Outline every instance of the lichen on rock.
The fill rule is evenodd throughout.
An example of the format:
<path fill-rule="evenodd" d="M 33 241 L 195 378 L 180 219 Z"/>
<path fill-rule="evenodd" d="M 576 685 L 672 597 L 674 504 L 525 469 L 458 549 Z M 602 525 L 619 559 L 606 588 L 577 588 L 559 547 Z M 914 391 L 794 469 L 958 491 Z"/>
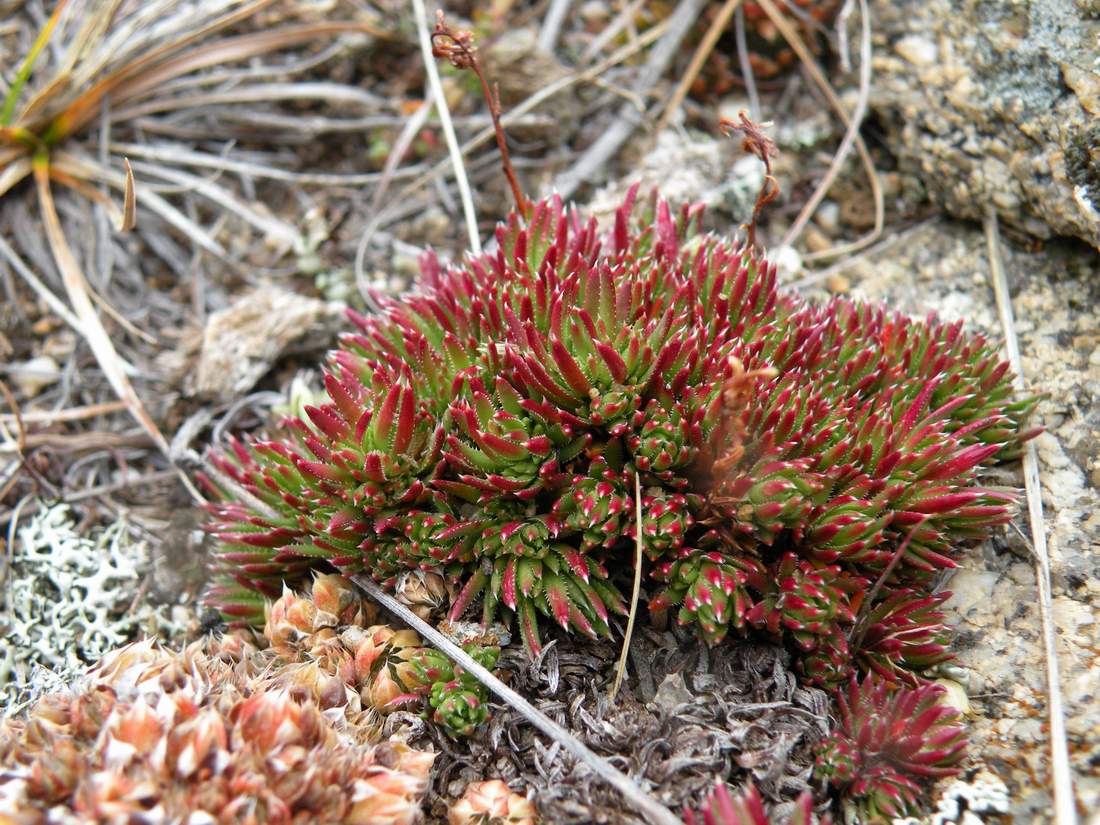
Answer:
<path fill-rule="evenodd" d="M 188 617 L 186 611 L 175 610 L 169 605 L 156 605 L 135 596 L 152 563 L 147 543 L 133 539 L 123 519 L 101 530 L 79 531 L 66 504 L 43 505 L 19 527 L 4 592 L 2 664 L 0 668 L 0 704 L 8 715 L 17 711 L 44 690 L 62 685 L 110 650 L 141 635 L 182 636 Z"/>

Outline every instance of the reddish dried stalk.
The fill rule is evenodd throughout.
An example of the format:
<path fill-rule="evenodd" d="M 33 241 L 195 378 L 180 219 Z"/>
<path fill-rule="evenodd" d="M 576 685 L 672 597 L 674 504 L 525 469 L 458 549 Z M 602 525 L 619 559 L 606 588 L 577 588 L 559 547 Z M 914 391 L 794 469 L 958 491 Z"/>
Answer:
<path fill-rule="evenodd" d="M 434 57 L 447 59 L 458 70 L 472 70 L 478 78 L 490 112 L 496 139 L 501 155 L 502 168 L 511 188 L 518 212 L 526 220 L 528 215 L 527 203 L 518 183 L 510 157 L 502 124 L 499 88 L 495 83 L 492 90 L 481 67 L 472 33 L 464 30 L 456 31 L 447 24 L 443 12 L 439 10 L 437 23 L 431 38 Z"/>
<path fill-rule="evenodd" d="M 756 247 L 755 232 L 757 223 L 764 207 L 779 195 L 780 188 L 776 179 L 772 174 L 771 158 L 778 155 L 778 149 L 773 140 L 762 131 L 763 124 L 757 124 L 750 119 L 743 109 L 738 115 L 740 124 L 728 118 L 720 120 L 719 127 L 727 135 L 736 132 L 743 133 L 742 146 L 743 151 L 754 155 L 762 161 L 765 167 L 765 177 L 755 203 L 751 221 L 745 226 L 749 245 Z"/>

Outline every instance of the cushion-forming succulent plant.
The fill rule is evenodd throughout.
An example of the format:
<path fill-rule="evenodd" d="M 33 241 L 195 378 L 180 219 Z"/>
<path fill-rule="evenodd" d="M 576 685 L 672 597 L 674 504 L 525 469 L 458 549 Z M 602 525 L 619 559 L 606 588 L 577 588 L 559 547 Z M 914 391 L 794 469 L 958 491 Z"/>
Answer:
<path fill-rule="evenodd" d="M 937 684 L 925 684 L 916 688 L 896 687 L 876 674 L 871 674 L 860 684 L 853 678 L 848 687 L 837 691 L 838 729 L 818 748 L 815 775 L 828 781 L 856 806 L 860 822 L 871 823 L 887 821 L 917 812 L 922 780 L 952 776 L 958 773 L 958 765 L 965 755 L 966 741 L 958 711 L 941 702 L 945 690 Z"/>
<path fill-rule="evenodd" d="M 684 808 L 684 825 L 773 825 L 779 825 L 766 811 L 762 797 L 754 784 L 750 781 L 744 789 L 735 796 L 731 794 L 729 788 L 725 783 L 719 782 L 708 796 L 705 807 L 698 810 Z M 787 818 L 782 820 L 783 825 L 814 825 L 813 800 L 810 791 L 805 791 L 798 797 L 793 810 Z M 825 825 L 830 821 L 826 818 L 820 821 Z"/>
<path fill-rule="evenodd" d="M 535 825 L 537 818 L 537 812 L 534 804 L 526 797 L 513 791 L 501 780 L 496 779 L 471 783 L 466 789 L 462 797 L 448 809 L 448 825 Z"/>
<path fill-rule="evenodd" d="M 50 694 L 37 701 L 25 720 L 0 719 L 0 818 L 13 822 L 138 822 L 159 821 L 225 823 L 345 822 L 378 825 L 410 825 L 421 820 L 420 804 L 435 755 L 411 749 L 400 740 L 378 741 L 376 717 L 349 700 L 323 711 L 310 676 L 289 666 L 271 668 L 271 656 L 236 636 L 199 641 L 181 651 L 170 651 L 150 641 L 130 644 L 109 653 L 72 692 Z"/>
<path fill-rule="evenodd" d="M 264 633 L 270 644 L 269 651 L 279 658 L 275 666 L 296 666 L 299 684 L 306 673 L 322 708 L 345 703 L 348 691 L 356 692 L 361 703 L 382 714 L 420 706 L 452 734 L 465 737 L 489 717 L 485 687 L 435 649 L 422 646 L 415 632 L 371 623 L 374 612 L 347 581 L 336 575 L 316 576 L 308 596 L 287 591 L 268 607 Z M 483 666 L 492 670 L 499 655 L 499 648 L 468 643 L 464 649 Z"/>
<path fill-rule="evenodd" d="M 625 609 L 612 575 L 633 563 L 635 483 L 642 493 L 642 538 L 661 592 L 649 601 L 653 613 L 671 610 L 714 643 L 734 628 L 782 635 L 801 652 L 805 675 L 824 684 L 844 684 L 858 665 L 910 681 L 910 673 L 944 657 L 944 629 L 928 586 L 937 572 L 953 566 L 958 546 L 1008 518 L 1012 495 L 975 484 L 980 465 L 1016 455 L 1029 400 L 1013 401 L 1008 368 L 988 342 L 932 317 L 919 321 L 839 297 L 819 306 L 777 288 L 775 270 L 756 250 L 698 231 L 699 208 L 672 209 L 658 197 L 640 201 L 632 190 L 607 236 L 554 198 L 534 205 L 526 222 L 513 215 L 497 232 L 497 251 L 444 267 L 432 253 L 424 255 L 419 291 L 385 303 L 380 315 L 350 314 L 356 328 L 330 357 L 324 385 L 330 401 L 285 424 L 283 436 L 236 442 L 213 459 L 221 474 L 207 483 L 222 499 L 212 507 L 221 579 L 207 598 L 229 618 L 256 622 L 283 585 L 319 565 L 368 574 L 392 588 L 405 570 L 420 569 L 441 576 L 455 595 L 449 613 L 455 619 L 480 598 L 485 621 L 514 617 L 529 651 L 540 650 L 539 623 L 545 619 L 588 636 L 608 635 L 611 616 Z M 868 605 L 869 586 L 893 563 L 887 583 Z"/>

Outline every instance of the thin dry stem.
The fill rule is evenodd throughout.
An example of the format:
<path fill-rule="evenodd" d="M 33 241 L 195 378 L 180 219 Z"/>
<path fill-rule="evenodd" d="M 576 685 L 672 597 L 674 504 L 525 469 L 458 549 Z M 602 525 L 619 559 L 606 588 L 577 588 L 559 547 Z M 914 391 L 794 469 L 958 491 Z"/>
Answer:
<path fill-rule="evenodd" d="M 765 165 L 765 175 L 756 199 L 752 216 L 750 221 L 745 227 L 749 246 L 756 246 L 756 228 L 764 207 L 779 195 L 780 189 L 777 181 L 772 173 L 771 158 L 778 154 L 778 150 L 773 140 L 763 132 L 763 127 L 770 124 L 755 124 L 743 109 L 738 115 L 740 123 L 729 119 L 722 119 L 718 125 L 726 134 L 739 133 L 743 135 L 742 150 L 757 157 Z"/>
<path fill-rule="evenodd" d="M 511 188 L 517 209 L 523 219 L 527 218 L 527 204 L 515 174 L 502 125 L 499 89 L 490 87 L 480 63 L 472 33 L 465 31 L 456 31 L 446 24 L 444 14 L 440 10 L 435 30 L 431 37 L 434 57 L 447 59 L 458 70 L 468 69 L 473 71 L 478 79 L 489 110 L 505 176 Z"/>
<path fill-rule="evenodd" d="M 647 30 L 641 37 L 619 49 L 600 63 L 582 72 L 566 76 L 540 89 L 501 117 L 502 125 L 507 126 L 516 121 L 556 94 L 578 83 L 590 81 L 629 58 L 662 36 L 670 24 L 667 19 Z M 409 201 L 411 197 L 444 174 L 451 164 L 450 159 L 438 163 L 406 185 L 391 200 L 392 206 L 374 216 L 360 236 L 357 246 L 354 267 L 354 274 L 360 293 L 370 306 L 373 300 L 367 286 L 368 278 L 365 268 L 367 247 L 375 232 L 400 208 Z M 495 130 L 491 125 L 461 145 L 461 154 L 464 158 L 494 138 Z"/>
<path fill-rule="evenodd" d="M 639 605 L 644 546 L 642 508 L 642 496 L 639 472 L 635 472 L 635 518 L 636 522 L 634 572 L 630 607 L 620 655 L 617 665 L 615 677 L 608 695 L 610 701 L 615 701 L 625 676 L 627 660 Z"/>

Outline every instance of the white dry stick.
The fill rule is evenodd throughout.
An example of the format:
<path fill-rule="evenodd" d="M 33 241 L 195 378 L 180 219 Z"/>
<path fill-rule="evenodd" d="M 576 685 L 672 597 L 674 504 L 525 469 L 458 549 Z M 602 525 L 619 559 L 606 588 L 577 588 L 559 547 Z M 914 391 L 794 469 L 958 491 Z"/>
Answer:
<path fill-rule="evenodd" d="M 380 604 L 401 619 L 510 706 L 519 712 L 532 724 L 587 766 L 621 793 L 626 801 L 650 823 L 657 825 L 683 825 L 680 819 L 648 794 L 626 775 L 592 751 L 571 733 L 548 717 L 478 663 L 455 643 L 380 588 L 375 582 L 363 575 L 352 575 L 350 579 Z"/>
<path fill-rule="evenodd" d="M 1024 446 L 1023 465 L 1030 526 L 1035 557 L 1038 595 L 1047 673 L 1051 753 L 1051 767 L 1053 778 L 1054 820 L 1057 825 L 1076 825 L 1077 819 L 1067 739 L 1052 606 L 1050 566 L 1043 512 L 1037 450 L 1030 440 Z M 1014 385 L 1019 392 L 1024 390 L 1022 366 L 1011 301 L 1001 256 L 998 218 L 994 209 L 989 207 L 984 223 L 991 272 L 998 311 L 1005 338 L 1005 350 L 1014 375 Z"/>
<path fill-rule="evenodd" d="M 428 26 L 428 20 L 424 0 L 412 0 L 417 23 L 420 45 L 426 72 L 428 76 L 432 93 L 452 162 L 456 181 L 460 194 L 469 234 L 470 251 L 474 254 L 480 254 L 482 250 L 471 192 L 463 162 L 462 155 L 453 126 L 433 51 Z"/>
<path fill-rule="evenodd" d="M 547 52 L 552 52 L 556 45 L 562 26 L 570 8 L 572 0 L 552 0 L 538 36 L 538 47 Z"/>

